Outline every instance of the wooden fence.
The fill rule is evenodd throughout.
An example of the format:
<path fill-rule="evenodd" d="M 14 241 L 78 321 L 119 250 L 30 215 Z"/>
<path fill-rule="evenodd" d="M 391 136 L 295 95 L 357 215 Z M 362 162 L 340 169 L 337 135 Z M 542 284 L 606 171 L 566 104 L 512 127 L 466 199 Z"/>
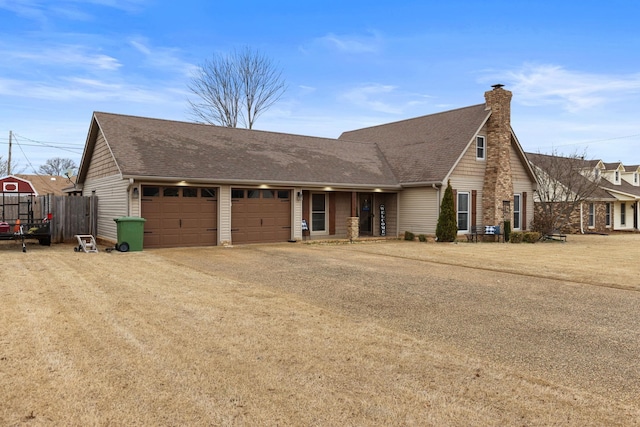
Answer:
<path fill-rule="evenodd" d="M 98 199 L 96 196 L 40 196 L 43 197 L 48 197 L 52 215 L 52 234 L 51 238 L 53 243 L 58 243 L 76 241 L 75 235 L 82 234 L 90 234 L 96 236 L 97 232 Z"/>
<path fill-rule="evenodd" d="M 11 196 L 1 195 L 0 205 L 3 209 L 0 213 L 0 220 L 5 220 L 13 222 L 18 218 L 24 221 L 31 217 L 29 212 L 33 212 L 33 218 L 36 222 L 46 218 L 48 214 L 52 213 L 51 226 L 51 243 L 76 242 L 75 235 L 82 234 L 91 234 L 95 236 L 97 232 L 97 223 L 98 201 L 97 196 L 82 197 L 78 196 L 58 196 L 50 195 L 33 197 L 29 196 Z"/>

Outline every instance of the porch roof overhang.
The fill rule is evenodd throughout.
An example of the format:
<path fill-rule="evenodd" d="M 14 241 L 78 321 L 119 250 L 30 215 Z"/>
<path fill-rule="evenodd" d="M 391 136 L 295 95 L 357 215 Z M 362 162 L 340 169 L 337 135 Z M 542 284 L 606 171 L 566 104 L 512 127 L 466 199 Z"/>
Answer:
<path fill-rule="evenodd" d="M 123 178 L 128 180 L 132 179 L 137 182 L 172 184 L 177 186 L 193 184 L 204 185 L 225 185 L 252 186 L 265 188 L 278 187 L 295 188 L 293 187 L 320 189 L 330 189 L 330 191 L 357 191 L 366 190 L 374 192 L 377 191 L 397 191 L 403 189 L 400 184 L 393 185 L 385 184 L 383 185 L 374 183 L 366 184 L 360 184 L 329 182 L 284 181 L 265 181 L 238 179 L 231 179 L 215 180 L 203 178 L 168 177 L 156 176 L 129 175 L 123 175 Z"/>

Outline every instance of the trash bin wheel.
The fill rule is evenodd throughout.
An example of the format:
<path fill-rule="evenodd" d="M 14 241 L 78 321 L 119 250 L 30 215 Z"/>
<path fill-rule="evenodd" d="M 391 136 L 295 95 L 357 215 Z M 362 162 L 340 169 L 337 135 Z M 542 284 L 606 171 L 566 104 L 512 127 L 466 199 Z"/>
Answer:
<path fill-rule="evenodd" d="M 118 245 L 117 250 L 121 252 L 125 252 L 129 251 L 129 245 L 127 242 L 123 242 Z"/>

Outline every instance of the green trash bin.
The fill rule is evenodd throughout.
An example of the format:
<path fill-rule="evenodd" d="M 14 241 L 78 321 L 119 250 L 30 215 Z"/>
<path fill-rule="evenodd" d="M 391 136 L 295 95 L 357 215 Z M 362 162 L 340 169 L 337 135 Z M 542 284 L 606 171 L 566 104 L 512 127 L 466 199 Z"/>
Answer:
<path fill-rule="evenodd" d="M 138 217 L 120 217 L 114 219 L 117 225 L 117 240 L 116 249 L 121 252 L 134 251 L 143 251 L 144 223 L 146 219 Z"/>

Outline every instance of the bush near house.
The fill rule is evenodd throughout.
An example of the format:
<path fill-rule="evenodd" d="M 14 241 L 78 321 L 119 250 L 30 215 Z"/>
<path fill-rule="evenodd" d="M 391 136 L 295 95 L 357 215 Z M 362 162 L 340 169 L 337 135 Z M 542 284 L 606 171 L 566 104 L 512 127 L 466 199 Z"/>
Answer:
<path fill-rule="evenodd" d="M 427 236 L 423 234 L 419 234 L 418 237 L 419 241 L 422 242 L 427 242 Z"/>
<path fill-rule="evenodd" d="M 415 238 L 415 234 L 411 232 L 407 231 L 405 231 L 404 236 L 404 240 L 413 241 Z"/>
<path fill-rule="evenodd" d="M 535 243 L 540 240 L 541 234 L 538 232 L 532 232 L 528 231 L 524 232 L 518 231 L 511 231 L 509 242 L 514 243 Z"/>
<path fill-rule="evenodd" d="M 449 181 L 443 197 L 436 229 L 437 242 L 455 242 L 457 235 L 457 225 L 456 212 L 454 203 L 453 190 Z"/>

